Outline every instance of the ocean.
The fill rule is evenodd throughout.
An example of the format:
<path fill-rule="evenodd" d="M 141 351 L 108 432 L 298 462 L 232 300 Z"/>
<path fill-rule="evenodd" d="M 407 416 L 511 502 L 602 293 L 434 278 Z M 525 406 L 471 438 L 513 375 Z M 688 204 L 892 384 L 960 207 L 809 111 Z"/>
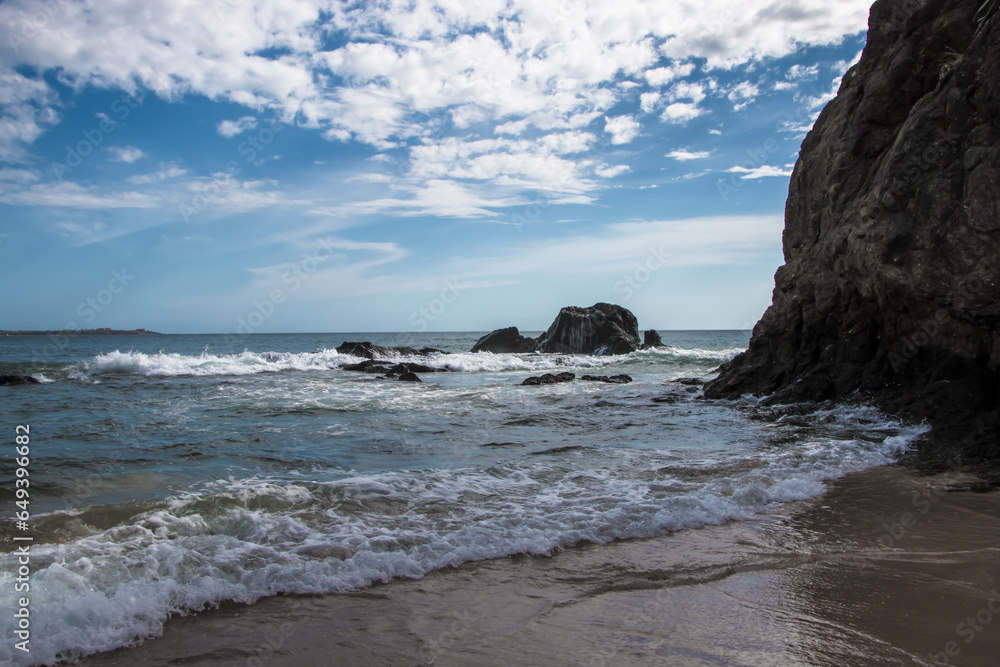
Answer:
<path fill-rule="evenodd" d="M 16 536 L 30 535 L 30 655 L 15 649 L 13 640 L 0 644 L 0 663 L 48 664 L 127 646 L 161 634 L 166 620 L 230 603 L 253 604 L 268 596 L 344 593 L 467 563 L 519 554 L 550 555 L 583 546 L 667 536 L 698 527 L 753 519 L 823 493 L 827 482 L 852 472 L 893 462 L 926 427 L 897 423 L 870 407 L 824 404 L 781 410 L 748 397 L 735 401 L 706 401 L 698 384 L 748 345 L 748 331 L 661 331 L 664 347 L 618 356 L 475 354 L 467 352 L 483 333 L 214 335 L 0 336 L 0 374 L 33 375 L 41 385 L 0 387 L 9 452 L 0 459 L 2 505 L 15 517 L 15 426 L 30 426 L 30 520 L 27 532 L 4 520 L 0 574 L 0 607 L 18 608 Z M 362 360 L 335 352 L 343 341 L 441 349 L 445 354 L 402 359 L 441 369 L 413 384 L 342 369 Z M 527 376 L 566 371 L 578 375 L 574 382 L 544 386 L 520 386 Z M 582 382 L 583 374 L 632 376 L 630 385 Z M 0 615 L 1 635 L 13 638 L 17 619 Z"/>

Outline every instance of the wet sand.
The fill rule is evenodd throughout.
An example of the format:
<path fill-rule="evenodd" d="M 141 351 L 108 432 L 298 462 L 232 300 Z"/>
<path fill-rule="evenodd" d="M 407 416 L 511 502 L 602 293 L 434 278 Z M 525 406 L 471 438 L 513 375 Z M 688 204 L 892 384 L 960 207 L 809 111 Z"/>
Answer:
<path fill-rule="evenodd" d="M 548 558 L 515 556 L 433 573 L 418 581 L 401 580 L 349 595 L 269 598 L 251 606 L 233 605 L 168 622 L 162 636 L 137 646 L 83 659 L 85 666 L 179 665 L 315 666 L 338 665 L 550 666 L 657 665 L 832 665 L 999 665 L 1000 657 L 1000 494 L 949 490 L 972 478 L 954 473 L 922 478 L 904 469 L 888 467 L 851 475 L 837 482 L 820 498 L 783 507 L 782 515 L 688 531 L 660 538 L 576 548 Z"/>

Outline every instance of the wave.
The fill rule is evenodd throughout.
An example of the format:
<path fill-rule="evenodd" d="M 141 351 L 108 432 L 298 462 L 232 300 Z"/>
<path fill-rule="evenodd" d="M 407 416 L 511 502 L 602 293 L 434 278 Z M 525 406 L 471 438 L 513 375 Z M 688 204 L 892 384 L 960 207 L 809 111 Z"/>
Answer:
<path fill-rule="evenodd" d="M 324 349 L 318 352 L 304 353 L 270 352 L 258 353 L 246 351 L 240 354 L 226 355 L 204 353 L 196 356 L 162 352 L 153 354 L 132 351 L 122 352 L 118 350 L 97 355 L 90 361 L 84 362 L 76 378 L 85 379 L 103 375 L 125 374 L 152 377 L 196 376 L 228 376 L 249 375 L 268 372 L 332 370 L 365 360 L 354 356 L 342 354 L 332 349 Z M 415 363 L 445 371 L 476 372 L 538 371 L 597 368 L 628 360 L 632 355 L 602 356 L 552 354 L 520 354 L 456 353 L 425 356 L 394 355 L 386 358 L 387 363 Z"/>
<path fill-rule="evenodd" d="M 82 374 L 87 377 L 109 374 L 126 374 L 153 377 L 194 376 L 224 376 L 245 375 L 292 370 L 327 370 L 363 360 L 353 356 L 339 354 L 336 350 L 325 349 L 315 353 L 281 353 L 275 352 L 257 353 L 245 351 L 239 354 L 215 354 L 203 353 L 196 356 L 162 352 L 153 354 L 132 351 L 122 352 L 117 350 L 96 355 L 92 360 L 83 363 Z"/>
<path fill-rule="evenodd" d="M 601 544 L 620 539 L 658 536 L 682 529 L 751 518 L 785 503 L 821 495 L 825 482 L 850 472 L 889 463 L 926 429 L 871 419 L 874 412 L 840 408 L 817 415 L 820 422 L 842 427 L 841 437 L 813 437 L 782 448 L 763 447 L 737 455 L 681 463 L 675 453 L 620 449 L 594 460 L 578 450 L 486 467 L 359 474 L 342 473 L 339 479 L 305 482 L 263 478 L 216 481 L 196 492 L 163 500 L 117 526 L 65 544 L 32 546 L 32 635 L 46 640 L 32 645 L 31 659 L 42 664 L 117 648 L 159 634 L 170 615 L 195 612 L 228 601 L 247 603 L 278 594 L 314 594 L 353 591 L 398 577 L 418 578 L 436 569 L 520 553 L 547 554 L 585 542 Z M 13 608 L 15 555 L 0 557 L 0 596 L 5 608 Z M 13 618 L 0 615 L 0 633 L 13 637 Z M 0 660 L 20 660 L 9 642 L 0 647 Z M 77 509 L 76 525 L 86 524 Z"/>
<path fill-rule="evenodd" d="M 725 363 L 747 349 L 743 347 L 726 348 L 719 350 L 709 350 L 698 348 L 684 348 L 669 346 L 662 346 L 637 352 L 636 354 L 641 355 L 645 354 L 652 355 L 673 357 L 682 360 L 693 360 Z"/>

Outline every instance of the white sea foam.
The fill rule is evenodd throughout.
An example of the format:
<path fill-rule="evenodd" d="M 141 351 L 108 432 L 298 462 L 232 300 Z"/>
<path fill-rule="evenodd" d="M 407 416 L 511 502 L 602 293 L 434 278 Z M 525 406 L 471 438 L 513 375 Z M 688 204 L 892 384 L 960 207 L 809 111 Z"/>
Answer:
<path fill-rule="evenodd" d="M 336 481 L 291 483 L 279 479 L 219 480 L 200 492 L 175 497 L 119 526 L 64 545 L 34 545 L 32 552 L 32 660 L 41 663 L 110 649 L 158 634 L 170 614 L 194 611 L 228 600 L 248 602 L 279 593 L 318 593 L 354 590 L 397 577 L 417 577 L 446 566 L 517 553 L 545 554 L 585 541 L 601 544 L 620 538 L 648 537 L 686 528 L 752 517 L 781 503 L 813 497 L 823 491 L 825 482 L 849 472 L 887 463 L 926 427 L 905 428 L 872 420 L 877 413 L 838 408 L 822 415 L 828 428 L 864 426 L 870 438 L 818 438 L 779 448 L 765 448 L 724 459 L 685 460 L 670 452 L 628 451 L 588 460 L 571 452 L 570 459 L 533 457 L 531 462 L 508 462 L 485 468 L 347 474 Z M 0 557 L 0 599 L 5 609 L 13 608 L 15 555 Z M 0 661 L 24 660 L 8 641 L 0 647 Z M 0 616 L 0 633 L 13 637 L 12 616 Z M 679 469 L 697 474 L 684 480 L 671 475 Z"/>
<path fill-rule="evenodd" d="M 725 362 L 730 360 L 738 354 L 744 351 L 747 348 L 727 348 L 719 350 L 709 350 L 698 348 L 684 348 L 669 346 L 664 346 L 638 352 L 640 354 L 645 353 L 660 355 L 667 355 L 681 359 Z"/>
<path fill-rule="evenodd" d="M 340 354 L 330 348 L 313 353 L 245 352 L 234 355 L 202 354 L 197 356 L 168 353 L 149 354 L 132 351 L 122 352 L 117 350 L 97 355 L 83 365 L 81 376 L 91 377 L 109 374 L 129 374 L 153 377 L 194 376 L 222 376 L 245 375 L 293 370 L 303 371 L 330 370 L 365 360 L 353 356 Z M 433 354 L 429 356 L 404 356 L 394 355 L 388 359 L 388 363 L 416 363 L 443 370 L 462 372 L 493 372 L 516 371 L 542 372 L 557 370 L 598 368 L 619 362 L 628 357 L 547 354 L 525 354 L 459 353 L 455 354 Z"/>
<path fill-rule="evenodd" d="M 228 375 L 244 375 L 291 370 L 318 370 L 335 368 L 347 364 L 362 361 L 355 356 L 342 355 L 330 348 L 314 353 L 283 353 L 273 352 L 261 353 L 245 352 L 233 355 L 203 354 L 197 356 L 168 353 L 147 354 L 133 351 L 123 352 L 117 350 L 97 355 L 91 361 L 84 363 L 83 372 L 90 376 L 106 374 L 131 374 L 154 377 Z"/>

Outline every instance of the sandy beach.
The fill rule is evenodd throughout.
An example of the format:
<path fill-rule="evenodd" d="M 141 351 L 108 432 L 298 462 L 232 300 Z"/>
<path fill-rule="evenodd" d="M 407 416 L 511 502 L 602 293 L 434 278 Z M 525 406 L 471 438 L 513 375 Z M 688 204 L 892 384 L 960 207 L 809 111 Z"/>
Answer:
<path fill-rule="evenodd" d="M 264 599 L 251 607 L 236 605 L 169 621 L 162 636 L 135 647 L 88 658 L 81 665 L 584 665 L 994 665 L 1000 650 L 1000 494 L 958 490 L 974 478 L 956 472 L 923 478 L 904 468 L 884 467 L 850 475 L 832 484 L 826 496 L 784 507 L 782 515 L 676 533 L 662 538 L 574 548 L 549 558 L 519 557 L 480 562 L 430 574 L 419 581 L 400 580 L 355 594 Z"/>

